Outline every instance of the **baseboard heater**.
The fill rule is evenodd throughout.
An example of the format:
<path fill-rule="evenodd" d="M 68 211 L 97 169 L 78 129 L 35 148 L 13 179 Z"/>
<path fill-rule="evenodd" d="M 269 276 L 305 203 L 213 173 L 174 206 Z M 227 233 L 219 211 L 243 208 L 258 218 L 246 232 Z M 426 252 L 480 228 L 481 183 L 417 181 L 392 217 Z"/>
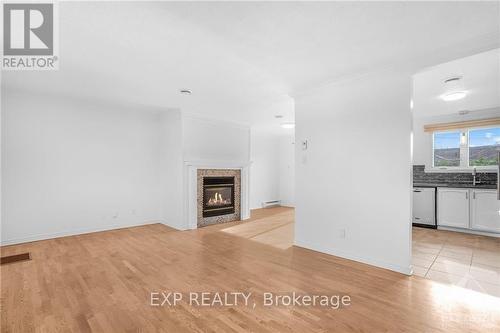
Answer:
<path fill-rule="evenodd" d="M 275 200 L 271 201 L 268 201 L 262 202 L 262 207 L 265 208 L 271 207 L 278 206 L 282 203 L 281 202 L 280 200 Z"/>

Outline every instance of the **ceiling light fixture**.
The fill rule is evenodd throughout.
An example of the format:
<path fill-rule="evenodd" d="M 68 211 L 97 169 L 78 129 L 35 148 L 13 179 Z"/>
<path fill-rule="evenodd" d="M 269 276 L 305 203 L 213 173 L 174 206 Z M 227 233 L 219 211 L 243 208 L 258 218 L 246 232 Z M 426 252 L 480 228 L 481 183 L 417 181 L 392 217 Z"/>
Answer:
<path fill-rule="evenodd" d="M 465 97 L 468 94 L 464 91 L 457 91 L 449 93 L 448 93 L 441 96 L 441 98 L 445 101 L 452 101 L 459 100 Z"/>
<path fill-rule="evenodd" d="M 459 100 L 464 98 L 467 94 L 467 93 L 463 88 L 463 84 L 459 81 L 463 78 L 459 76 L 455 76 L 445 80 L 444 82 L 446 90 L 446 93 L 440 96 L 442 100 L 446 101 L 446 102 Z"/>
<path fill-rule="evenodd" d="M 186 95 L 190 95 L 192 94 L 191 90 L 187 89 L 182 89 L 181 88 L 180 93 Z"/>
<path fill-rule="evenodd" d="M 281 127 L 287 129 L 291 129 L 295 128 L 295 123 L 283 123 L 282 122 Z"/>

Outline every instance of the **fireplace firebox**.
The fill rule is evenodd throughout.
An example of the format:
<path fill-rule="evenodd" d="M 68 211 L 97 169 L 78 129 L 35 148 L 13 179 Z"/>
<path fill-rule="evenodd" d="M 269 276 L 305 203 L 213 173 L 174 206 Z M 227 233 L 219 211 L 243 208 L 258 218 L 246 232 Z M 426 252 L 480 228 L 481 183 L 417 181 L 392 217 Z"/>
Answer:
<path fill-rule="evenodd" d="M 203 217 L 208 217 L 231 214 L 235 213 L 235 204 L 234 200 L 235 194 L 235 177 L 203 177 Z"/>

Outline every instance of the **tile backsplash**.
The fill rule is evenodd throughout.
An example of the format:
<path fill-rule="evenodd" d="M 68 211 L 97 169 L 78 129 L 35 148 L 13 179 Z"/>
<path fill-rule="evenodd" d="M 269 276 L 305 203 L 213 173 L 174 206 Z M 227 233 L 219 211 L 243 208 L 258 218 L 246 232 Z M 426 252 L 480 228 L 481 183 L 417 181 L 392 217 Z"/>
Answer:
<path fill-rule="evenodd" d="M 442 173 L 438 172 L 426 173 L 424 165 L 413 165 L 413 183 L 454 183 L 459 184 L 466 183 L 464 184 L 472 183 L 473 179 L 471 172 L 450 172 Z M 489 184 L 496 185 L 498 176 L 496 173 L 477 172 L 476 181 L 477 181 L 483 184 Z"/>

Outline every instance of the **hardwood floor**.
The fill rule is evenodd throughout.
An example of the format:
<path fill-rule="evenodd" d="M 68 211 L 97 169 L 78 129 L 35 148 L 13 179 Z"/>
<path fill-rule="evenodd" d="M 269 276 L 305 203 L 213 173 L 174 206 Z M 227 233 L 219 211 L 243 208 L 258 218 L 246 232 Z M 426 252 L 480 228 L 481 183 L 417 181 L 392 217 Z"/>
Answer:
<path fill-rule="evenodd" d="M 246 238 L 258 242 L 282 249 L 287 249 L 293 246 L 294 236 L 294 210 L 286 207 L 278 207 L 276 208 L 255 210 L 252 216 L 252 223 L 242 223 L 222 229 L 221 231 L 237 236 Z M 271 216 L 261 215 L 264 213 L 268 213 L 271 212 Z"/>
<path fill-rule="evenodd" d="M 33 260 L 1 266 L 1 332 L 238 332 L 500 332 L 500 298 L 418 277 L 408 277 L 400 274 L 297 247 L 282 247 L 283 241 L 272 242 L 273 237 L 258 237 L 289 224 L 286 216 L 293 216 L 283 208 L 256 211 L 251 222 L 227 224 L 180 232 L 159 224 L 48 240 L 1 248 L 2 256 L 29 251 Z M 176 291 L 186 293 L 193 291 L 230 291 L 252 292 L 258 306 L 204 307 L 190 306 L 184 302 L 174 306 L 154 307 L 150 305 L 150 293 L 156 291 Z M 351 296 L 351 305 L 336 310 L 324 307 L 264 307 L 261 303 L 264 292 L 287 293 L 293 291 L 310 294 L 347 295 Z M 253 224 L 260 231 L 253 234 L 248 226 Z M 267 223 L 276 227 L 267 229 L 263 226 Z"/>

